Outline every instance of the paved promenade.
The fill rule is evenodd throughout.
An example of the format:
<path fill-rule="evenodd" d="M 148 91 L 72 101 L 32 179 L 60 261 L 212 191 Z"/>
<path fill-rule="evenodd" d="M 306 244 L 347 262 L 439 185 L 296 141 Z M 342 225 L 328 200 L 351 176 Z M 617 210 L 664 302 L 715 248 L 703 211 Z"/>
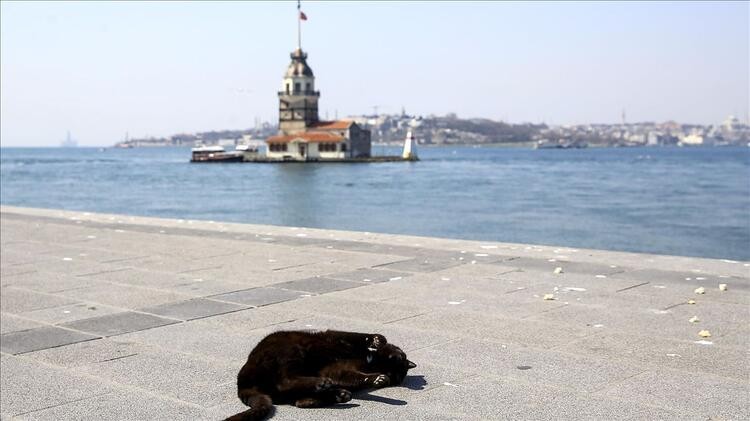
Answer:
<path fill-rule="evenodd" d="M 273 420 L 312 420 L 585 419 L 750 420 L 748 351 L 750 343 L 750 264 L 746 262 L 638 254 L 531 245 L 478 242 L 339 231 L 147 218 L 2 206 L 1 211 L 0 417 L 4 420 L 170 420 L 220 419 L 246 409 L 236 397 L 235 377 L 250 350 L 262 337 L 276 330 L 329 328 L 380 333 L 403 348 L 417 365 L 404 385 L 359 395 L 349 403 L 332 408 L 305 410 L 280 405 Z"/>

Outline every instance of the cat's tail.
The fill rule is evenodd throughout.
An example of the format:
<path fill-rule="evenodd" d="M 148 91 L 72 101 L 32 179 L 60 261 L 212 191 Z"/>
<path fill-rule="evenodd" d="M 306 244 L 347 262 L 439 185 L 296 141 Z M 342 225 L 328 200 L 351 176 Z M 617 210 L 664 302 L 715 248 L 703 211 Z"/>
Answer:
<path fill-rule="evenodd" d="M 241 401 L 246 405 L 251 408 L 228 418 L 224 421 L 260 421 L 272 414 L 274 407 L 272 401 L 269 395 L 263 393 L 256 388 L 241 389 L 238 394 Z"/>

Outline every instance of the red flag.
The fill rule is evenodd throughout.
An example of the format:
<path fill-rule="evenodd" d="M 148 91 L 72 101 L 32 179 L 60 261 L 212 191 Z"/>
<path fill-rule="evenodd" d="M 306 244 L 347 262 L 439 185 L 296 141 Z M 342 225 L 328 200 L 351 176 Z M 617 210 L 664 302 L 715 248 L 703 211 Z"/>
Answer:
<path fill-rule="evenodd" d="M 304 20 L 305 21 L 307 20 L 307 16 L 300 10 L 299 15 L 300 20 Z"/>

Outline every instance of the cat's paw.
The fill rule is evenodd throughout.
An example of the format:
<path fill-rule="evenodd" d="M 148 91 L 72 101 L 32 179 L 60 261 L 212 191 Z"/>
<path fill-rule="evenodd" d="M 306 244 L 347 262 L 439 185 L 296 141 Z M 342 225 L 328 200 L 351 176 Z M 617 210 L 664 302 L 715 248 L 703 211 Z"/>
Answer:
<path fill-rule="evenodd" d="M 337 403 L 342 403 L 349 402 L 352 398 L 352 393 L 349 391 L 345 389 L 339 389 L 336 393 L 335 397 Z"/>
<path fill-rule="evenodd" d="M 367 346 L 369 351 L 374 352 L 387 343 L 387 342 L 386 338 L 382 335 L 378 334 L 376 334 L 369 338 L 368 337 L 368 342 Z"/>
<path fill-rule="evenodd" d="M 316 387 L 316 391 L 320 392 L 323 391 L 329 390 L 333 387 L 333 382 L 331 378 L 324 377 L 317 383 Z"/>
<path fill-rule="evenodd" d="M 384 374 L 380 374 L 375 377 L 372 381 L 372 385 L 375 387 L 385 387 L 389 385 L 390 383 L 390 377 Z"/>

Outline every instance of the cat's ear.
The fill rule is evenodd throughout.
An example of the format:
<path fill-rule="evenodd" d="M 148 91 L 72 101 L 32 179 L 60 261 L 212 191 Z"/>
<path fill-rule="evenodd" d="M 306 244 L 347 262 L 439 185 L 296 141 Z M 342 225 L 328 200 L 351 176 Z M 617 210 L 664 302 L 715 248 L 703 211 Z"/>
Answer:
<path fill-rule="evenodd" d="M 408 369 L 412 369 L 417 367 L 417 365 L 413 362 L 409 360 L 407 360 L 408 365 Z"/>

